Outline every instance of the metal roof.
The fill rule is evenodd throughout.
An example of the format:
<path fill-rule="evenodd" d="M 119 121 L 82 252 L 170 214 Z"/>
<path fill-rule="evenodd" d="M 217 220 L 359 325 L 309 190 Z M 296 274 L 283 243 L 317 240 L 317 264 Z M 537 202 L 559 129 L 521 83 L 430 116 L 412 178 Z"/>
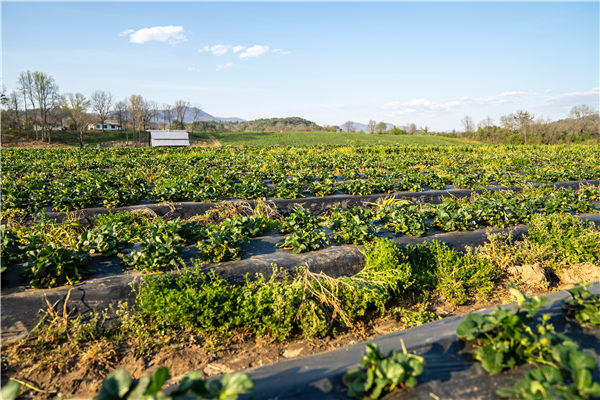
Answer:
<path fill-rule="evenodd" d="M 150 130 L 151 140 L 151 147 L 168 146 L 190 146 L 188 133 L 184 130 Z"/>

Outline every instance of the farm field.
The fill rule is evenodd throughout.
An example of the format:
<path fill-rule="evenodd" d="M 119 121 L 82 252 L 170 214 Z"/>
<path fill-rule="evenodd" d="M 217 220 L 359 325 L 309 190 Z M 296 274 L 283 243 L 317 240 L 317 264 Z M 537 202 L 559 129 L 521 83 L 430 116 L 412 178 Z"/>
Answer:
<path fill-rule="evenodd" d="M 274 146 L 293 146 L 334 145 L 350 146 L 357 145 L 454 145 L 468 143 L 464 140 L 434 135 L 403 135 L 373 134 L 338 132 L 218 132 L 211 134 L 223 145 Z"/>
<path fill-rule="evenodd" d="M 26 381 L 43 392 L 29 388 L 28 395 L 45 399 L 61 394 L 89 397 L 98 392 L 105 377 L 117 367 L 127 368 L 138 379 L 164 364 L 176 378 L 194 369 L 215 376 L 336 348 L 454 315 L 463 314 L 511 300 L 509 281 L 528 294 L 542 294 L 576 285 L 582 281 L 600 282 L 600 148 L 596 146 L 383 146 L 269 147 L 165 149 L 4 150 L 2 160 L 2 304 L 24 304 L 10 311 L 3 307 L 3 376 Z M 319 268 L 328 251 L 345 247 L 357 249 L 361 257 L 353 257 L 352 271 L 327 275 Z M 260 275 L 236 273 L 236 267 L 279 255 L 291 258 L 301 255 L 307 263 L 283 270 L 274 264 Z M 208 206 L 199 214 L 177 219 L 169 212 L 157 215 L 158 203 L 177 209 L 175 202 L 199 202 Z M 15 319 L 30 333 L 9 342 L 5 341 Z M 102 301 L 94 300 L 92 288 L 98 281 L 110 294 Z M 324 206 L 315 212 L 301 207 L 303 201 L 317 197 Z M 119 212 L 87 213 L 94 206 Z M 359 384 L 346 394 L 369 391 Z M 90 288 L 83 302 L 77 289 Z M 508 362 L 499 366 L 501 372 L 513 366 Z M 85 300 L 95 305 L 83 312 Z M 423 239 L 406 245 L 405 238 Z M 453 240 L 445 242 L 444 234 L 453 234 Z M 475 244 L 472 235 L 484 238 Z M 517 364 L 530 361 L 522 356 Z M 249 388 L 244 379 L 238 386 Z"/>

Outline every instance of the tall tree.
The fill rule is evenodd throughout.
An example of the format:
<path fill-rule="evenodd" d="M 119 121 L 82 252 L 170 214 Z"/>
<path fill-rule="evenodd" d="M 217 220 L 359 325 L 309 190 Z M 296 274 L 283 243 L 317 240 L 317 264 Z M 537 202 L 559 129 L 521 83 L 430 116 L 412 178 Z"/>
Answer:
<path fill-rule="evenodd" d="M 185 127 L 185 116 L 190 106 L 190 103 L 186 101 L 182 100 L 177 100 L 174 105 L 174 110 L 178 121 Z"/>
<path fill-rule="evenodd" d="M 464 129 L 465 132 L 468 133 L 472 133 L 474 130 L 474 125 L 473 121 L 470 116 L 465 116 L 461 122 L 462 122 Z"/>
<path fill-rule="evenodd" d="M 417 130 L 417 127 L 415 123 L 410 123 L 408 126 L 407 132 L 410 134 L 415 134 Z"/>
<path fill-rule="evenodd" d="M 40 121 L 42 128 L 42 140 L 46 140 L 51 144 L 51 135 L 48 123 L 50 113 L 57 105 L 59 101 L 58 88 L 53 77 L 45 73 L 37 71 L 32 72 L 33 86 L 33 93 L 40 115 Z"/>
<path fill-rule="evenodd" d="M 372 134 L 375 133 L 376 129 L 376 121 L 374 120 L 369 120 L 367 130 L 368 128 L 368 132 Z"/>
<path fill-rule="evenodd" d="M 126 145 L 128 145 L 128 131 L 126 126 L 128 118 L 128 103 L 127 99 L 115 103 L 114 109 L 115 117 L 118 121 L 121 127 L 121 129 L 125 131 L 126 137 Z"/>
<path fill-rule="evenodd" d="M 342 126 L 346 132 L 354 132 L 355 130 L 354 124 L 350 121 L 348 121 L 343 124 L 342 125 Z"/>
<path fill-rule="evenodd" d="M 143 111 L 145 101 L 141 95 L 131 95 L 129 99 L 128 112 L 130 121 L 133 129 L 134 141 L 137 141 L 139 138 L 139 130 L 143 124 L 144 110 Z"/>
<path fill-rule="evenodd" d="M 387 124 L 385 122 L 381 121 L 376 125 L 376 129 L 379 134 L 380 134 L 386 131 L 387 129 Z"/>
<path fill-rule="evenodd" d="M 92 102 L 80 93 L 70 94 L 72 93 L 66 93 L 62 98 L 62 111 L 68 114 L 70 120 L 73 124 L 76 132 L 78 133 L 80 148 L 83 148 L 83 133 L 87 126 L 91 120 L 91 116 L 87 112 Z"/>
<path fill-rule="evenodd" d="M 13 112 L 14 117 L 13 118 L 15 128 L 20 132 L 22 131 L 19 111 L 20 97 L 16 91 L 12 91 L 8 97 L 8 105 L 9 109 Z"/>
<path fill-rule="evenodd" d="M 18 78 L 18 89 L 23 99 L 23 103 L 25 122 L 25 130 L 28 132 L 29 126 L 29 119 L 27 103 L 29 101 L 32 107 L 32 111 L 35 108 L 33 92 L 33 79 L 32 74 L 29 70 L 24 72 L 21 72 Z M 29 137 L 29 132 L 26 136 Z"/>
<path fill-rule="evenodd" d="M 171 128 L 172 110 L 172 106 L 168 104 L 165 103 L 163 106 L 163 118 L 164 126 L 165 130 L 167 126 L 167 120 L 168 122 L 169 131 Z"/>
<path fill-rule="evenodd" d="M 112 94 L 108 92 L 97 90 L 91 94 L 91 105 L 94 111 L 97 113 L 101 123 L 103 135 L 105 132 L 105 123 L 109 115 L 114 99 Z"/>

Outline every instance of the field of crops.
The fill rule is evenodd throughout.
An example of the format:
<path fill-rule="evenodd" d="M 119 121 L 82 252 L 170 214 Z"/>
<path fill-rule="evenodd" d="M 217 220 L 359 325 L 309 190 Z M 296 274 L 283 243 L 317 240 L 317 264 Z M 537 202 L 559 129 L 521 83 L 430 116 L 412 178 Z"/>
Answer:
<path fill-rule="evenodd" d="M 22 340 L 3 348 L 3 374 L 47 386 L 44 393 L 29 391 L 44 399 L 57 395 L 97 393 L 105 376 L 119 366 L 137 370 L 137 378 L 165 361 L 181 375 L 181 368 L 233 371 L 280 360 L 289 346 L 310 341 L 310 349 L 296 354 L 304 355 L 376 336 L 383 328 L 399 330 L 506 301 L 511 281 L 523 290 L 544 293 L 584 279 L 600 281 L 600 229 L 586 219 L 600 212 L 600 185 L 591 182 L 556 188 L 551 183 L 600 179 L 600 146 L 475 147 L 471 146 L 347 146 L 341 147 L 270 147 L 166 149 L 6 150 L 2 151 L 2 276 L 19 277 L 3 283 L 3 302 L 10 296 L 37 296 L 80 283 L 105 274 L 139 276 L 127 300 L 84 316 L 68 308 L 68 294 L 63 309 L 49 303 L 42 322 Z M 481 326 L 490 322 L 472 317 L 457 331 L 463 340 L 477 339 L 476 354 L 488 372 L 497 373 L 526 362 L 545 364 L 559 362 L 570 355 L 552 353 L 542 335 L 523 328 L 541 304 L 520 297 L 521 307 L 494 316 L 498 321 L 516 314 L 521 320 L 494 326 L 497 341 Z M 385 357 L 371 346 L 362 363 L 364 369 L 351 371 L 345 379 L 350 397 L 378 397 L 397 386 L 414 386 L 423 367 L 419 358 L 397 353 Z M 265 252 L 314 255 L 312 264 L 283 273 L 273 264 L 272 275 L 248 276 L 229 281 L 205 266 L 250 259 L 260 238 L 270 238 L 274 246 Z M 158 216 L 148 208 L 96 215 L 90 223 L 70 214 L 60 223 L 43 214 L 52 211 L 68 212 L 87 208 L 188 201 L 220 202 L 206 212 L 186 219 Z M 358 246 L 364 260 L 359 273 L 332 277 L 318 272 L 321 250 L 343 245 Z M 569 374 L 591 374 L 595 367 L 565 337 L 546 336 L 587 364 L 557 370 L 564 382 L 556 382 L 582 398 L 593 398 L 598 388 Z M 203 393 L 209 399 L 226 392 L 247 393 L 253 386 L 246 375 L 227 375 L 213 387 L 195 375 L 181 393 Z M 442 241 L 426 239 L 448 232 L 461 233 L 488 228 L 504 229 L 481 244 L 459 251 Z M 298 206 L 283 212 L 270 200 L 303 198 L 316 195 L 332 203 L 323 213 L 312 213 Z M 600 320 L 598 299 L 578 291 L 572 303 L 587 322 Z M 366 371 L 382 371 L 394 362 L 405 366 L 409 374 L 372 383 Z M 425 192 L 448 189 L 438 201 L 430 203 L 393 198 L 400 192 Z M 133 393 L 138 383 L 121 370 L 103 388 L 106 399 L 117 385 Z M 378 200 L 347 209 L 336 203 L 336 195 L 359 196 L 380 193 Z M 142 383 L 157 393 L 170 374 L 162 368 Z M 509 330 L 524 330 L 521 336 L 537 345 L 505 348 L 500 343 L 510 343 Z M 404 246 L 394 242 L 403 237 L 422 237 L 425 242 Z M 522 223 L 529 227 L 526 234 L 514 238 L 509 229 Z M 464 198 L 451 197 L 453 188 L 477 189 Z M 527 270 L 543 275 L 534 284 Z M 549 323 L 543 322 L 540 329 L 552 332 Z M 109 263 L 119 270 L 101 271 Z M 512 189 L 486 190 L 501 185 Z"/>
<path fill-rule="evenodd" d="M 324 196 L 340 193 L 360 195 L 398 191 L 419 191 L 449 187 L 472 188 L 497 185 L 522 186 L 532 182 L 555 182 L 594 179 L 600 178 L 600 146 L 518 147 L 487 147 L 358 146 L 354 147 L 185 149 L 181 150 L 141 149 L 53 150 L 4 150 L 2 160 L 2 218 L 27 216 L 42 210 L 67 211 L 97 206 L 114 207 L 150 202 L 209 201 L 234 198 L 241 199 L 273 198 L 290 199 L 308 196 Z"/>

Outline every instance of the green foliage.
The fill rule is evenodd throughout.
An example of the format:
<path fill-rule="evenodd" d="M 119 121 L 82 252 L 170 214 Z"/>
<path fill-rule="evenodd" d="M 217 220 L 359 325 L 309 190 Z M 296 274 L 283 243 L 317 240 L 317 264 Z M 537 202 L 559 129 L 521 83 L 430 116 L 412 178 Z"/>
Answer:
<path fill-rule="evenodd" d="M 437 208 L 437 214 L 432 226 L 438 227 L 444 231 L 448 231 L 469 230 L 477 227 L 477 223 L 475 217 L 471 211 L 460 206 L 459 203 L 453 200 L 445 199 Z"/>
<path fill-rule="evenodd" d="M 407 201 L 397 201 L 388 206 L 380 208 L 377 213 L 378 218 L 385 224 L 385 228 L 397 234 L 405 234 L 413 236 L 424 236 L 428 229 L 426 221 L 426 214 L 420 210 L 420 208 Z"/>
<path fill-rule="evenodd" d="M 324 246 L 326 235 L 322 228 L 318 227 L 316 228 L 307 228 L 295 231 L 292 233 L 286 236 L 284 243 L 278 244 L 278 247 L 290 249 L 295 253 L 299 253 L 316 250 Z"/>
<path fill-rule="evenodd" d="M 509 309 L 503 308 L 496 308 L 490 315 L 470 314 L 457 326 L 456 333 L 459 338 L 466 340 L 476 340 L 476 358 L 481 361 L 483 368 L 492 373 L 498 373 L 522 364 L 526 362 L 539 362 L 544 363 L 550 360 L 553 348 L 571 342 L 566 336 L 555 333 L 552 325 L 548 323 L 549 315 L 544 315 L 543 321 L 534 328 L 528 325 L 533 321 L 534 316 L 547 299 L 538 297 L 528 298 L 512 287 L 511 292 L 517 299 L 519 305 Z"/>
<path fill-rule="evenodd" d="M 298 230 L 313 229 L 319 228 L 321 223 L 323 219 L 317 216 L 310 213 L 304 209 L 300 207 L 294 207 L 292 212 L 289 216 L 284 219 L 281 229 L 281 233 L 288 233 L 298 231 Z"/>
<path fill-rule="evenodd" d="M 338 209 L 332 210 L 330 221 L 330 227 L 333 232 L 331 239 L 337 244 L 351 243 L 354 244 L 362 244 L 373 239 L 375 233 L 379 229 L 372 225 L 374 214 L 369 208 L 356 207 L 348 210 Z"/>
<path fill-rule="evenodd" d="M 95 400 L 121 400 L 166 399 L 179 400 L 196 399 L 200 400 L 205 399 L 234 400 L 241 394 L 249 393 L 253 388 L 253 382 L 245 373 L 226 374 L 219 380 L 205 380 L 201 371 L 190 372 L 181 380 L 177 388 L 168 395 L 161 391 L 164 384 L 171 378 L 167 367 L 159 367 L 152 376 L 146 376 L 139 379 L 132 379 L 127 371 L 123 369 L 118 369 L 114 371 L 105 379 Z"/>
<path fill-rule="evenodd" d="M 388 239 L 378 239 L 370 243 L 365 244 L 362 254 L 365 256 L 365 268 L 362 273 L 362 275 L 369 273 L 372 279 L 377 272 L 394 271 L 394 280 L 398 290 L 406 290 L 413 284 L 412 275 L 412 269 L 405 252 L 399 246 L 395 245 Z"/>
<path fill-rule="evenodd" d="M 594 224 L 586 221 L 582 221 L 575 217 L 569 214 L 554 214 L 547 216 L 535 215 L 531 220 L 528 232 L 528 240 L 533 243 L 545 245 L 561 258 L 565 262 L 572 264 L 587 262 L 594 263 L 600 261 L 600 231 L 594 228 Z"/>
<path fill-rule="evenodd" d="M 566 400 L 575 399 L 591 399 L 600 397 L 600 384 L 593 382 L 592 373 L 596 365 L 594 358 L 580 350 L 577 345 L 572 343 L 559 345 L 551 350 L 551 359 L 552 365 L 544 365 L 529 372 L 511 387 L 501 389 L 497 391 L 498 396 L 518 400 L 549 399 L 547 400 L 562 399 Z"/>
<path fill-rule="evenodd" d="M 241 244 L 248 239 L 244 236 L 237 236 L 227 231 L 208 229 L 206 232 L 206 236 L 197 243 L 198 252 L 198 259 L 204 262 L 210 263 L 214 263 L 235 260 L 239 260 L 242 255 Z"/>
<path fill-rule="evenodd" d="M 396 388 L 411 387 L 417 385 L 417 378 L 423 371 L 425 360 L 419 356 L 407 353 L 402 342 L 403 352 L 400 353 L 393 349 L 386 357 L 382 355 L 377 345 L 371 343 L 367 343 L 365 352 L 360 361 L 361 368 L 349 370 L 344 376 L 344 381 L 348 388 L 348 396 L 352 398 L 363 399 L 363 398 L 378 399 L 388 392 L 390 392 Z"/>
<path fill-rule="evenodd" d="M 106 257 L 110 257 L 116 255 L 119 250 L 130 247 L 134 245 L 126 240 L 119 239 L 121 231 L 126 229 L 122 222 L 117 223 L 102 225 L 98 225 L 92 229 L 84 231 L 79 237 L 76 247 L 80 250 L 91 254 L 95 253 L 99 253 Z"/>
<path fill-rule="evenodd" d="M 180 244 L 184 242 L 184 239 L 177 235 L 161 233 L 152 233 L 141 241 L 142 250 L 135 250 L 127 255 L 119 254 L 122 259 L 122 263 L 137 270 L 148 272 L 165 271 L 179 268 L 183 263 L 180 255 L 183 248 Z"/>
<path fill-rule="evenodd" d="M 446 245 L 440 242 L 434 241 L 429 246 L 435 259 L 437 267 L 436 275 L 437 277 L 437 290 L 441 295 L 455 305 L 465 304 L 470 295 L 476 294 L 480 296 L 487 295 L 493 290 L 495 283 L 500 276 L 500 272 L 498 268 L 488 260 L 469 253 L 463 254 L 451 249 Z"/>
<path fill-rule="evenodd" d="M 574 288 L 568 291 L 572 298 L 564 303 L 569 311 L 573 313 L 576 319 L 583 325 L 589 325 L 591 326 L 600 325 L 600 297 L 593 294 L 585 287 Z"/>
<path fill-rule="evenodd" d="M 94 271 L 84 262 L 88 256 L 87 254 L 73 249 L 64 248 L 51 243 L 27 252 L 26 256 L 28 261 L 24 263 L 21 272 L 21 276 L 24 280 L 28 281 L 30 286 L 34 288 L 49 288 L 67 284 L 74 284 Z"/>

